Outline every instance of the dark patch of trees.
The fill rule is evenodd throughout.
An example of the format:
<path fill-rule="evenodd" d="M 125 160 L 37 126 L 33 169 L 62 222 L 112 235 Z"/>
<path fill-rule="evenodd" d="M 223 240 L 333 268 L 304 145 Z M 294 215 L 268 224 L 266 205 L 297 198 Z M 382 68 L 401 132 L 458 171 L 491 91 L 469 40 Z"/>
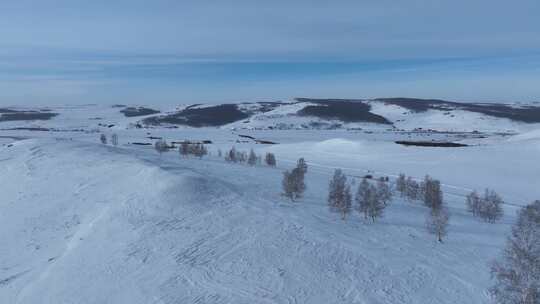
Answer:
<path fill-rule="evenodd" d="M 248 115 L 240 110 L 238 108 L 236 104 L 222 104 L 222 105 L 200 108 L 187 108 L 176 113 L 168 115 L 156 117 L 150 117 L 143 120 L 145 124 L 154 125 L 158 125 L 164 123 L 170 124 L 185 125 L 195 127 L 215 126 L 219 126 L 234 122 L 248 117 Z"/>
<path fill-rule="evenodd" d="M 299 98 L 298 101 L 303 101 L 307 102 L 318 103 L 318 105 L 307 106 L 297 112 L 298 115 L 303 116 L 313 116 L 325 119 L 334 119 L 346 122 L 367 122 L 383 124 L 393 124 L 384 117 L 370 112 L 371 106 L 360 101 L 336 100 L 306 99 Z"/>
<path fill-rule="evenodd" d="M 129 117 L 145 116 L 148 115 L 160 113 L 160 111 L 149 108 L 143 107 L 129 107 L 122 109 L 120 112 L 124 114 L 124 116 Z"/>

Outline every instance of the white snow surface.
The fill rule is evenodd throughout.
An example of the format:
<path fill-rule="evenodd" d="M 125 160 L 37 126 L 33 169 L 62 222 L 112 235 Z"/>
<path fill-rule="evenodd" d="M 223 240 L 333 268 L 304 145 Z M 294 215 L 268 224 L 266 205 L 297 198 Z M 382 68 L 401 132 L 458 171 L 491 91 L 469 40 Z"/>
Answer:
<path fill-rule="evenodd" d="M 488 263 L 500 250 L 513 215 L 493 226 L 469 217 L 461 204 L 449 203 L 453 215 L 450 235 L 445 243 L 439 245 L 423 229 L 425 206 L 396 199 L 381 222 L 369 225 L 356 214 L 346 221 L 327 211 L 325 203 L 327 175 L 314 172 L 308 174 L 308 191 L 305 199 L 297 203 L 286 202 L 279 194 L 281 171 L 277 169 L 232 165 L 211 157 L 205 160 L 183 159 L 170 153 L 160 157 L 151 150 L 107 147 L 93 143 L 59 140 L 41 139 L 20 141 L 2 151 L 0 182 L 3 188 L 0 206 L 0 303 L 489 303 L 486 290 L 490 283 Z M 363 145 L 335 141 L 318 144 L 321 152 L 333 147 L 361 150 Z"/>
<path fill-rule="evenodd" d="M 396 138 L 429 137 L 434 134 L 387 133 L 383 130 L 368 132 L 337 130 L 244 130 L 232 132 L 225 128 L 136 129 L 129 125 L 141 118 L 126 118 L 111 107 L 85 106 L 61 109 L 61 115 L 49 121 L 1 123 L 1 127 L 49 127 L 64 131 L 1 130 L 0 136 L 0 303 L 130 303 L 471 303 L 492 303 L 487 290 L 493 284 L 489 271 L 492 260 L 500 255 L 518 207 L 540 198 L 539 177 L 540 133 L 528 126 L 529 131 L 509 138 L 495 136 L 484 139 L 469 139 L 473 146 L 462 148 L 438 148 L 406 147 L 392 143 Z M 329 180 L 335 168 L 342 168 L 355 186 L 364 174 L 393 177 L 402 172 L 419 179 L 428 174 L 440 179 L 451 215 L 449 234 L 442 244 L 425 231 L 424 224 L 428 209 L 420 202 L 408 202 L 399 197 L 395 198 L 377 223 L 366 222 L 356 211 L 345 221 L 327 209 L 326 199 Z M 495 224 L 489 224 L 472 217 L 465 209 L 463 196 L 473 189 L 481 191 L 487 187 L 495 189 L 507 202 L 504 219 Z M 150 147 L 129 144 L 135 142 L 154 142 L 149 137 L 161 136 L 169 140 L 211 140 L 210 155 L 202 159 L 182 158 L 174 150 L 160 156 Z M 293 204 L 280 196 L 282 171 L 291 168 L 298 157 L 305 157 L 309 164 L 305 197 Z M 242 151 L 273 152 L 277 155 L 278 168 L 230 164 L 217 157 L 218 149 L 225 151 L 233 146 Z M 119 135 L 120 145 L 116 147 L 98 144 L 99 132 Z M 275 145 L 259 145 L 240 134 L 280 143 Z M 293 109 L 277 108 L 274 114 L 287 116 Z M 111 129 L 97 123 L 116 124 Z"/>

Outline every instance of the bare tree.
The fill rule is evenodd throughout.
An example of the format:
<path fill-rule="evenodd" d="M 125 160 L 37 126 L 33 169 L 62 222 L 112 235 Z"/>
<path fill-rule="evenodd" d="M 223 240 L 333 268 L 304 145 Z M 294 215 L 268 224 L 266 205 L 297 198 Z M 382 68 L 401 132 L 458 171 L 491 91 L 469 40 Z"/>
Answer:
<path fill-rule="evenodd" d="M 105 145 L 106 143 L 107 145 L 107 139 L 106 135 L 102 133 L 100 136 L 100 139 L 101 143 Z"/>
<path fill-rule="evenodd" d="M 247 153 L 242 151 L 243 152 L 237 152 L 237 153 L 236 157 L 237 161 L 242 163 L 247 161 Z"/>
<path fill-rule="evenodd" d="M 117 146 L 118 144 L 118 135 L 116 134 L 112 134 L 111 138 L 111 142 L 113 146 Z"/>
<path fill-rule="evenodd" d="M 519 211 L 517 221 L 514 225 L 501 259 L 493 263 L 491 270 L 492 276 L 497 283 L 489 290 L 496 302 L 500 304 L 536 304 L 540 303 L 540 201 L 536 201 Z"/>
<path fill-rule="evenodd" d="M 340 169 L 336 169 L 333 177 L 329 184 L 329 188 L 328 203 L 331 211 L 341 213 L 342 220 L 345 220 L 347 214 L 350 213 L 352 200 L 352 196 L 350 192 L 350 188 L 347 184 L 347 179 Z"/>
<path fill-rule="evenodd" d="M 475 189 L 474 191 L 469 194 L 466 199 L 466 204 L 468 211 L 472 213 L 474 215 L 472 216 L 477 216 L 479 213 L 480 208 L 481 204 L 481 199 Z"/>
<path fill-rule="evenodd" d="M 389 199 L 389 192 L 386 192 L 386 183 L 382 180 L 378 180 L 378 186 L 376 187 L 370 184 L 366 178 L 364 178 L 358 187 L 355 199 L 357 207 L 356 207 L 359 212 L 364 214 L 364 217 L 366 220 L 369 216 L 374 223 L 377 218 L 382 217 L 384 211 L 385 205 L 385 200 Z M 385 184 L 382 187 L 380 183 Z"/>
<path fill-rule="evenodd" d="M 366 178 L 363 178 L 361 182 L 358 186 L 356 194 L 355 201 L 357 207 L 356 208 L 359 212 L 364 214 L 364 218 L 367 219 L 368 217 L 369 201 L 370 199 L 373 195 L 370 193 L 372 190 L 369 183 Z"/>
<path fill-rule="evenodd" d="M 352 206 L 352 196 L 351 192 L 350 187 L 349 185 L 346 185 L 344 196 L 344 200 L 342 205 L 341 208 L 342 220 L 345 220 L 347 215 L 351 212 Z"/>
<path fill-rule="evenodd" d="M 428 232 L 432 234 L 436 235 L 439 242 L 443 242 L 443 238 L 447 233 L 447 229 L 449 222 L 450 215 L 446 207 L 444 205 L 439 208 L 431 208 L 430 212 L 426 218 L 426 227 Z"/>
<path fill-rule="evenodd" d="M 226 153 L 225 158 L 225 160 L 228 162 L 235 162 L 235 164 L 238 160 L 237 161 L 237 156 L 238 152 L 236 151 L 235 147 L 233 147 Z"/>
<path fill-rule="evenodd" d="M 493 223 L 500 219 L 503 215 L 502 205 L 504 202 L 500 196 L 494 191 L 486 188 L 484 195 L 481 200 L 479 211 L 479 216 L 483 219 L 488 222 Z"/>
<path fill-rule="evenodd" d="M 414 200 L 418 200 L 420 197 L 420 187 L 418 183 L 410 177 L 408 177 L 406 181 L 406 195 L 407 199 L 411 201 Z"/>
<path fill-rule="evenodd" d="M 308 169 L 308 166 L 304 159 L 305 158 L 301 158 L 297 160 L 297 165 L 296 167 L 300 169 L 303 173 L 304 174 L 306 174 Z"/>
<path fill-rule="evenodd" d="M 286 170 L 283 174 L 282 187 L 283 187 L 284 195 L 289 198 L 293 201 L 302 197 L 305 191 L 306 187 L 304 180 L 304 174 L 299 168 L 295 168 L 291 171 Z"/>
<path fill-rule="evenodd" d="M 162 153 L 166 152 L 168 149 L 169 148 L 167 142 L 163 139 L 159 139 L 161 140 L 156 141 L 154 145 L 155 150 L 160 154 L 160 158 L 161 157 Z"/>
<path fill-rule="evenodd" d="M 375 222 L 376 218 L 382 217 L 384 211 L 385 205 L 379 192 L 379 189 L 372 185 L 370 185 L 370 189 L 368 199 L 368 214 L 369 216 L 372 220 L 372 222 Z"/>
<path fill-rule="evenodd" d="M 265 157 L 265 161 L 267 165 L 271 167 L 275 167 L 276 165 L 276 159 L 274 154 L 272 153 L 266 153 Z"/>
<path fill-rule="evenodd" d="M 391 191 L 390 187 L 384 178 L 381 177 L 377 182 L 377 190 L 376 188 L 378 199 L 386 206 L 388 202 L 390 202 L 393 196 L 392 189 Z"/>
<path fill-rule="evenodd" d="M 295 191 L 297 198 L 301 198 L 306 189 L 305 181 L 304 180 L 305 176 L 305 172 L 298 168 L 296 168 L 292 170 L 292 175 L 294 179 L 295 183 L 294 182 L 295 187 Z"/>
<path fill-rule="evenodd" d="M 282 185 L 283 191 L 283 195 L 290 199 L 292 201 L 294 201 L 295 197 L 294 190 L 294 180 L 291 176 L 291 172 L 288 170 L 284 172 L 283 173 Z"/>
<path fill-rule="evenodd" d="M 186 157 L 189 155 L 190 146 L 189 142 L 185 141 L 181 143 L 179 150 L 180 155 Z"/>
<path fill-rule="evenodd" d="M 423 191 L 421 191 L 425 205 L 433 209 L 437 209 L 441 207 L 443 202 L 443 196 L 440 185 L 440 181 L 433 179 L 428 175 L 427 175 L 424 180 L 422 184 Z"/>
<path fill-rule="evenodd" d="M 257 164 L 257 156 L 253 150 L 254 149 L 251 149 L 249 155 L 248 159 L 247 160 L 248 165 L 253 166 Z"/>
<path fill-rule="evenodd" d="M 189 152 L 195 156 L 201 158 L 209 153 L 208 152 L 208 151 L 204 144 L 198 143 L 194 145 L 190 145 L 190 148 Z"/>
<path fill-rule="evenodd" d="M 406 196 L 407 187 L 407 183 L 405 174 L 401 173 L 400 173 L 398 178 L 396 180 L 396 190 L 400 193 L 402 197 Z"/>

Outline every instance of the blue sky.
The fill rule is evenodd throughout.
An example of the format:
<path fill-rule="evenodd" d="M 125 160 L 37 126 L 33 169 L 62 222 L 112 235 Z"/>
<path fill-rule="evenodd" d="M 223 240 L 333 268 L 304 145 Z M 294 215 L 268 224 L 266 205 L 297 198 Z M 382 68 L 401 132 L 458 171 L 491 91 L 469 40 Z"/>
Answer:
<path fill-rule="evenodd" d="M 124 0 L 110 1 L 21 0 L 0 2 L 0 104 L 141 103 L 219 102 L 245 100 L 279 100 L 298 96 L 355 98 L 401 96 L 443 98 L 465 101 L 540 101 L 540 1 L 524 0 L 508 1 L 488 0 L 328 1 L 158 1 Z"/>

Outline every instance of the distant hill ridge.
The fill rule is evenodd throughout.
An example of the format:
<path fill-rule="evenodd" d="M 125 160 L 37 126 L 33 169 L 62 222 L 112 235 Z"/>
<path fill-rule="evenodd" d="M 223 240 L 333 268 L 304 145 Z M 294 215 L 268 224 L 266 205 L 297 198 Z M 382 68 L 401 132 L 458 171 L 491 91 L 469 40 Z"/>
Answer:
<path fill-rule="evenodd" d="M 392 106 L 402 108 L 402 115 L 425 113 L 429 111 L 441 111 L 452 118 L 453 111 L 461 111 L 479 114 L 487 117 L 508 119 L 514 122 L 530 124 L 535 123 L 540 123 L 540 106 L 487 103 L 467 103 L 433 99 L 399 98 L 355 99 L 335 99 L 295 98 L 294 101 L 286 102 L 279 101 L 269 102 L 235 103 L 215 105 L 194 104 L 172 113 L 148 117 L 142 120 L 143 125 L 159 125 L 163 124 L 182 125 L 194 127 L 216 127 L 241 122 L 248 124 L 254 120 L 261 121 L 265 120 L 269 121 L 276 118 L 295 117 L 312 125 L 331 121 L 333 126 L 341 124 L 360 123 L 365 123 L 385 125 L 392 125 L 400 119 L 393 119 L 375 111 L 374 106 L 379 109 Z"/>

